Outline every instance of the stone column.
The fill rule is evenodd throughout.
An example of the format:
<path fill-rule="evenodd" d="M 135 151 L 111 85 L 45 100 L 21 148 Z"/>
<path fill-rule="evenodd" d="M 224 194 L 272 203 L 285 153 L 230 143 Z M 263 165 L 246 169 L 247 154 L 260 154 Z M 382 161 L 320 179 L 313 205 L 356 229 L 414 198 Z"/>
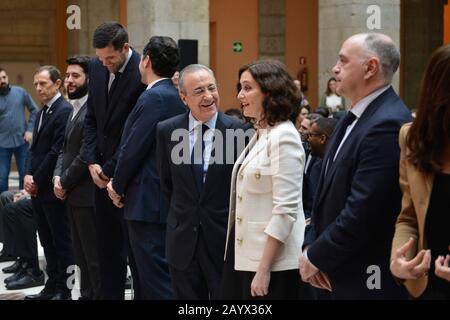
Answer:
<path fill-rule="evenodd" d="M 396 44 L 400 47 L 400 0 L 319 0 L 319 97 L 325 92 L 327 81 L 333 74 L 330 69 L 335 65 L 338 58 L 338 53 L 343 42 L 350 36 L 357 33 L 368 32 L 377 32 L 385 34 L 391 37 Z M 368 7 L 376 4 L 380 9 L 380 29 L 368 30 L 367 20 L 374 14 L 367 13 Z M 398 92 L 399 84 L 399 72 L 397 72 L 393 82 L 394 89 Z"/>
<path fill-rule="evenodd" d="M 81 30 L 68 30 L 68 51 L 69 55 L 79 54 L 83 54 L 92 56 L 96 54 L 93 48 L 92 43 L 93 34 L 97 26 L 104 22 L 111 21 L 119 21 L 119 0 L 104 0 L 100 1 L 80 0 L 74 0 L 69 3 L 80 7 L 81 15 Z"/>
<path fill-rule="evenodd" d="M 136 50 L 140 53 L 152 35 L 171 36 L 176 41 L 179 39 L 189 39 L 198 40 L 199 44 L 198 51 L 198 59 L 201 64 L 209 65 L 209 0 L 192 0 L 188 1 L 166 0 L 128 0 L 128 30 L 130 37 L 130 42 Z"/>
<path fill-rule="evenodd" d="M 259 58 L 263 59 L 267 58 L 276 59 L 284 62 L 285 52 L 285 0 L 259 0 Z"/>

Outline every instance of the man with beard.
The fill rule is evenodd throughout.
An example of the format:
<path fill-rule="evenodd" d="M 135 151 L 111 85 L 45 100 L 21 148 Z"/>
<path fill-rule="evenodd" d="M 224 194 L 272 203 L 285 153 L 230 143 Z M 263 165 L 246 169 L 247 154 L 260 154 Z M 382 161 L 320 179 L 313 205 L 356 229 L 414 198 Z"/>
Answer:
<path fill-rule="evenodd" d="M 146 86 L 142 84 L 139 69 L 140 57 L 138 53 L 131 48 L 128 42 L 128 34 L 124 27 L 116 22 L 107 22 L 98 26 L 94 33 L 93 44 L 97 57 L 91 61 L 88 106 L 85 120 L 83 160 L 87 162 L 92 179 L 98 188 L 95 188 L 96 228 L 98 239 L 102 289 L 102 298 L 110 300 L 124 300 L 124 295 L 128 257 L 134 284 L 135 300 L 140 298 L 137 274 L 132 254 L 129 250 L 129 243 L 127 231 L 123 215 L 123 210 L 116 207 L 109 198 L 106 187 L 116 168 L 118 149 L 126 120 L 141 93 L 145 90 Z"/>
<path fill-rule="evenodd" d="M 0 68 L 0 193 L 8 190 L 8 179 L 10 171 L 11 158 L 13 153 L 16 160 L 17 167 L 19 174 L 19 186 L 22 191 L 23 187 L 23 181 L 25 173 L 25 165 L 29 144 L 31 144 L 33 127 L 38 109 L 35 103 L 28 93 L 23 88 L 16 86 L 10 86 L 8 76 L 5 69 Z M 25 107 L 29 110 L 30 116 L 27 124 L 25 117 Z"/>
<path fill-rule="evenodd" d="M 100 299 L 100 272 L 94 218 L 95 211 L 94 206 L 94 185 L 91 179 L 87 164 L 81 159 L 81 155 L 84 121 L 87 110 L 88 88 L 88 77 L 90 58 L 86 56 L 75 56 L 66 60 L 68 65 L 64 84 L 68 93 L 69 101 L 73 106 L 73 110 L 69 117 L 66 128 L 64 144 L 58 159 L 53 178 L 55 196 L 62 200 L 66 199 L 67 210 L 71 227 L 72 241 L 76 263 L 79 267 L 81 272 L 80 291 L 81 295 L 80 299 Z"/>

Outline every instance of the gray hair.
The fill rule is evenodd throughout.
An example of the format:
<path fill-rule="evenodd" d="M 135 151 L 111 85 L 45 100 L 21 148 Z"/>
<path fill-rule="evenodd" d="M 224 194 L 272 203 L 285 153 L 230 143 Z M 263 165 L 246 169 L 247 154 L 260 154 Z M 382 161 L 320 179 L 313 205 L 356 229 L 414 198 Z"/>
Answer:
<path fill-rule="evenodd" d="M 187 66 L 180 71 L 178 83 L 179 88 L 180 92 L 184 92 L 184 83 L 186 75 L 195 72 L 202 70 L 206 71 L 211 74 L 215 81 L 215 76 L 213 71 L 209 68 L 203 65 L 199 64 L 192 64 Z"/>
<path fill-rule="evenodd" d="M 381 72 L 386 80 L 391 81 L 399 66 L 400 62 L 400 53 L 397 47 L 393 41 L 387 36 L 383 34 L 379 33 L 367 33 L 363 35 L 365 35 L 364 44 L 363 42 L 364 49 L 368 55 L 374 55 L 379 58 L 381 65 Z"/>

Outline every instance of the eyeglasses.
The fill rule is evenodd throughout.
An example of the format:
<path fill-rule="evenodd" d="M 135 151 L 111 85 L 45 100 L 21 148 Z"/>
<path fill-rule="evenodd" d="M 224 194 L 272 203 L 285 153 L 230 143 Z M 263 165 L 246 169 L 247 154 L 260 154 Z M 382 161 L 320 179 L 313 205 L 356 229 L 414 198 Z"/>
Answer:
<path fill-rule="evenodd" d="M 198 97 L 203 96 L 206 92 L 207 91 L 211 93 L 213 93 L 217 92 L 217 85 L 213 84 L 208 85 L 210 86 L 204 87 L 200 87 L 193 90 L 192 95 L 196 97 Z"/>

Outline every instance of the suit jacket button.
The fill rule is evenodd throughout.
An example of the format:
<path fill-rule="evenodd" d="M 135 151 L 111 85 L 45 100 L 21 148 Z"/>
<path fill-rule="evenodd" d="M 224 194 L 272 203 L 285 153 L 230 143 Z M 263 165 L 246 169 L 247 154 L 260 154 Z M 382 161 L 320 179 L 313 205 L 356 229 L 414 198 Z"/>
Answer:
<path fill-rule="evenodd" d="M 243 241 L 243 239 L 241 238 L 237 238 L 236 240 L 238 244 L 238 245 L 242 245 Z"/>
<path fill-rule="evenodd" d="M 236 217 L 236 219 L 238 223 L 242 223 L 242 217 Z"/>
<path fill-rule="evenodd" d="M 260 172 L 256 172 L 258 173 L 255 173 L 255 177 L 256 179 L 260 179 L 261 177 L 261 176 Z"/>
<path fill-rule="evenodd" d="M 197 232 L 198 230 L 197 226 L 196 228 L 195 226 L 193 229 L 194 232 Z"/>

